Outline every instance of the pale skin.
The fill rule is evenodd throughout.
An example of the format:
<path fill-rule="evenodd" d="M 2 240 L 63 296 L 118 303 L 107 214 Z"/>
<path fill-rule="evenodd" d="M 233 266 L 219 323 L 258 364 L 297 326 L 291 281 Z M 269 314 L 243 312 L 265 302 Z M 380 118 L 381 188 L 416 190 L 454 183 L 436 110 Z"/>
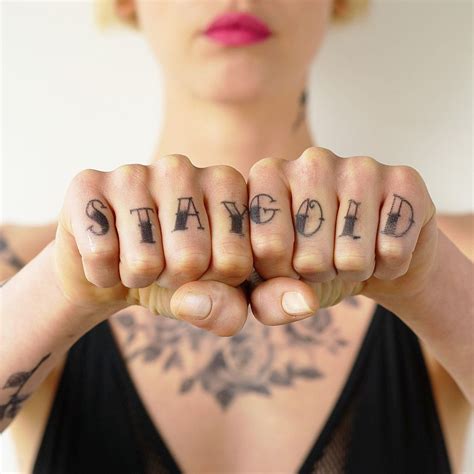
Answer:
<path fill-rule="evenodd" d="M 225 7 L 218 2 L 197 5 L 192 15 L 185 16 L 176 2 L 122 2 L 116 8 L 121 16 L 137 11 L 144 35 L 164 68 L 166 86 L 164 123 L 150 166 L 128 164 L 106 173 L 86 169 L 71 182 L 57 223 L 35 230 L 22 242 L 22 229 L 7 227 L 2 230 L 12 247 L 27 265 L 15 275 L 14 259 L 3 259 L 1 279 L 11 278 L 1 290 L 3 299 L 0 383 L 4 386 L 10 375 L 37 367 L 24 385 L 25 394 L 36 392 L 16 417 L 15 423 L 26 438 L 35 440 L 25 450 L 25 465 L 31 464 L 41 431 L 36 420 L 45 420 L 64 358 L 71 345 L 98 322 L 128 310 L 139 320 L 149 320 L 153 313 L 178 319 L 218 336 L 233 337 L 251 317 L 272 328 L 311 318 L 319 308 L 334 306 L 337 320 L 344 297 L 355 294 L 363 303 L 347 334 L 360 343 L 373 303 L 383 304 L 410 326 L 422 342 L 453 464 L 459 466 L 469 404 L 474 400 L 472 370 L 472 297 L 469 285 L 472 277 L 472 217 L 452 218 L 438 215 L 421 175 L 408 166 L 387 166 L 368 156 L 341 157 L 326 148 L 317 147 L 305 117 L 294 130 L 309 62 L 321 44 L 333 5 L 328 1 L 303 9 L 285 2 L 268 12 L 264 2 L 255 2 L 253 13 L 263 15 L 278 33 L 267 44 L 228 51 L 194 35 Z M 153 375 L 140 365 L 133 367 L 134 376 L 150 409 L 161 405 L 167 389 L 153 381 Z M 338 364 L 327 362 L 341 376 L 310 390 L 330 392 L 313 425 L 320 426 L 352 360 L 348 353 Z M 213 470 L 207 460 L 174 438 L 184 466 Z M 296 454 L 274 462 L 293 471 L 311 439 L 308 435 L 289 451 Z M 241 287 L 254 267 L 264 280 L 247 297 Z M 235 463 L 236 471 L 246 472 L 257 460 L 230 456 L 215 463 Z M 169 423 L 188 425 L 179 415 L 182 408 L 178 401 Z M 35 302 L 34 315 L 17 303 L 27 296 Z M 312 28 L 290 29 L 291 21 L 311 23 Z M 225 423 L 226 417 L 216 410 L 213 424 Z M 278 55 L 282 48 L 295 48 L 297 55 Z M 238 429 L 227 443 L 239 445 Z M 8 404 L 10 393 L 3 392 L 0 404 Z M 222 439 L 203 438 L 203 443 L 223 443 Z M 14 417 L 5 417 L 0 425 L 4 430 Z M 259 401 L 246 407 L 258 411 Z M 288 438 L 280 441 L 288 449 Z"/>

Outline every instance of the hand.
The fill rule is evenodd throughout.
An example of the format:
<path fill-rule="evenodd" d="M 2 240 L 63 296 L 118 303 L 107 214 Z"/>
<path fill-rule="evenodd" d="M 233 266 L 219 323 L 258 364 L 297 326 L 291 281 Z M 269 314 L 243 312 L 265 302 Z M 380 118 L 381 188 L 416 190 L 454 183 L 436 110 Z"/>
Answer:
<path fill-rule="evenodd" d="M 136 164 L 122 166 L 111 172 L 85 170 L 76 176 L 69 187 L 59 219 L 55 245 L 55 257 L 58 286 L 69 301 L 78 306 L 90 309 L 100 314 L 102 308 L 118 305 L 138 304 L 147 307 L 154 313 L 186 320 L 219 335 L 235 334 L 243 325 L 247 316 L 247 302 L 242 290 L 236 287 L 246 279 L 252 268 L 252 256 L 248 232 L 247 189 L 244 178 L 233 168 L 226 166 L 195 168 L 184 155 L 168 155 L 149 167 Z"/>
<path fill-rule="evenodd" d="M 386 166 L 369 157 L 341 158 L 327 149 L 310 147 L 295 161 L 267 158 L 256 163 L 251 170 L 248 183 L 250 200 L 251 238 L 255 268 L 265 281 L 252 291 L 251 302 L 253 313 L 264 324 L 277 325 L 308 317 L 319 308 L 333 305 L 349 295 L 363 294 L 382 304 L 389 299 L 414 297 L 429 281 L 436 257 L 437 229 L 435 221 L 435 208 L 422 179 L 415 169 L 405 166 Z"/>

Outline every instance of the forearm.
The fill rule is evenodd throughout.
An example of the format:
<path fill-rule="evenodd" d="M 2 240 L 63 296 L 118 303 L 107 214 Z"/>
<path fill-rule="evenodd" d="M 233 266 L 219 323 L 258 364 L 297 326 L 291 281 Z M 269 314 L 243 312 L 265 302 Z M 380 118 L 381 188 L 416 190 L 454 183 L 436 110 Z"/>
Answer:
<path fill-rule="evenodd" d="M 96 324 L 121 308 L 109 307 L 95 311 L 75 306 L 65 299 L 54 278 L 53 242 L 36 257 L 1 288 L 0 343 L 0 432 L 6 428 L 29 395 L 33 393 L 61 357 L 79 338 Z"/>
<path fill-rule="evenodd" d="M 474 323 L 473 274 L 473 264 L 451 241 L 443 232 L 438 231 L 438 257 L 432 275 L 424 289 L 414 297 L 404 300 L 401 296 L 381 303 L 396 314 L 408 325 L 427 346 L 436 359 L 443 365 L 460 387 L 472 405 L 474 401 L 474 386 L 473 367 L 474 355 L 473 332 Z"/>

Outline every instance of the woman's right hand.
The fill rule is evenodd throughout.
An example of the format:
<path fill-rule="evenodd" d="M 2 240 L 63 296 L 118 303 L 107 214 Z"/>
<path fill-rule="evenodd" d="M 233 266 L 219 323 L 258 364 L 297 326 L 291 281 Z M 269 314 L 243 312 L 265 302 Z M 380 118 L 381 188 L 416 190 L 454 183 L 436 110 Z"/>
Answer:
<path fill-rule="evenodd" d="M 226 166 L 196 168 L 186 156 L 173 154 L 162 157 L 155 164 L 147 166 L 136 164 L 122 166 L 111 172 L 102 172 L 90 169 L 80 172 L 69 186 L 59 219 L 55 242 L 55 263 L 58 286 L 69 301 L 77 306 L 99 312 L 113 306 L 136 304 L 149 308 L 153 313 L 184 320 L 222 336 L 236 334 L 244 324 L 247 316 L 247 300 L 238 285 L 245 281 L 252 269 L 252 254 L 248 230 L 247 187 L 244 178 L 233 168 Z"/>

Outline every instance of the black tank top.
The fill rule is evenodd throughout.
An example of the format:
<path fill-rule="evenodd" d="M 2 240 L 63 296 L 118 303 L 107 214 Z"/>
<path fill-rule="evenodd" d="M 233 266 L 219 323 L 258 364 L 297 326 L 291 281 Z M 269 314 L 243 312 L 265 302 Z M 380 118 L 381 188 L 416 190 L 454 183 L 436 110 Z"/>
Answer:
<path fill-rule="evenodd" d="M 324 427 L 299 468 L 298 473 L 434 474 L 451 472 L 446 449 L 432 394 L 430 382 L 417 337 L 398 317 L 379 305 L 376 309 L 348 379 Z M 130 474 L 178 473 L 182 471 L 148 414 L 131 379 L 108 322 L 104 321 L 86 334 L 70 349 L 34 466 L 33 474 Z"/>

